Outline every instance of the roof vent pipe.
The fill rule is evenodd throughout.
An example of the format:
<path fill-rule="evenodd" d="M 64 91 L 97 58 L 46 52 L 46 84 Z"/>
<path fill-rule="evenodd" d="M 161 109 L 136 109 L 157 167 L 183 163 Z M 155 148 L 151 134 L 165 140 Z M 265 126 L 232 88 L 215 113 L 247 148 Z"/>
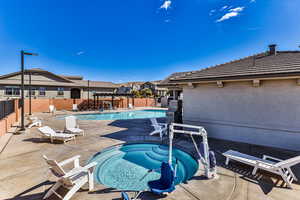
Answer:
<path fill-rule="evenodd" d="M 276 52 L 276 46 L 278 45 L 274 44 L 270 44 L 272 45 L 269 45 L 269 55 L 276 55 L 277 50 Z"/>

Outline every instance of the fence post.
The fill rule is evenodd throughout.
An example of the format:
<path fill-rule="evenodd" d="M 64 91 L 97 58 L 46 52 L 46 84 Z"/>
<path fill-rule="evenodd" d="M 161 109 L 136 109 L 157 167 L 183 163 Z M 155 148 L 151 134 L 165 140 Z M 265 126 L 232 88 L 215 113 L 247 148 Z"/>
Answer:
<path fill-rule="evenodd" d="M 15 112 L 15 116 L 16 122 L 19 120 L 19 115 L 18 110 L 19 106 L 18 101 L 19 103 L 18 99 L 15 99 L 14 108 Z"/>

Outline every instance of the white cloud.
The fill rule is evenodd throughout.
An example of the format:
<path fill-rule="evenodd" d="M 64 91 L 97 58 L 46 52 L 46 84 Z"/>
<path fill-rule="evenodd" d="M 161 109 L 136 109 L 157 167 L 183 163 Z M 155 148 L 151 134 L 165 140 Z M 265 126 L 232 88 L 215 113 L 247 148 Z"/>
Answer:
<path fill-rule="evenodd" d="M 216 20 L 216 22 L 220 22 L 230 19 L 230 18 L 238 16 L 240 13 L 241 12 L 244 10 L 244 7 L 235 7 L 237 8 L 230 9 L 229 12 L 222 16 L 220 19 Z"/>
<path fill-rule="evenodd" d="M 79 56 L 85 53 L 84 51 L 80 51 L 75 54 L 78 56 Z"/>
<path fill-rule="evenodd" d="M 222 11 L 229 7 L 229 6 L 226 5 L 224 6 L 219 10 Z"/>
<path fill-rule="evenodd" d="M 217 11 L 214 9 L 212 10 L 210 10 L 209 15 L 211 16 Z"/>
<path fill-rule="evenodd" d="M 160 7 L 160 9 L 163 9 L 168 10 L 172 3 L 172 1 L 171 0 L 168 0 L 164 1 L 164 2 Z"/>
<path fill-rule="evenodd" d="M 226 14 L 216 21 L 216 22 L 220 22 L 230 19 L 230 18 L 238 16 L 240 14 L 237 12 L 231 12 Z"/>
<path fill-rule="evenodd" d="M 244 9 L 244 7 L 237 7 L 232 9 L 228 10 L 231 12 L 242 12 Z"/>

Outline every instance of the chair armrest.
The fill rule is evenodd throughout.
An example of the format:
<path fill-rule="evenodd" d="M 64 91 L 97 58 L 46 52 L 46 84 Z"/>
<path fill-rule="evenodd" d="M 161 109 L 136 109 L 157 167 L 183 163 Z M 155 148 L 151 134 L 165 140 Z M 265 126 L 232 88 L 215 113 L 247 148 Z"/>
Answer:
<path fill-rule="evenodd" d="M 268 163 L 262 161 L 256 160 L 256 165 L 258 166 L 260 164 L 266 165 L 273 168 L 274 167 L 276 167 L 272 164 Z"/>
<path fill-rule="evenodd" d="M 73 157 L 65 160 L 58 163 L 61 167 L 62 166 L 75 161 L 78 160 L 79 162 L 80 155 L 77 155 Z"/>
<path fill-rule="evenodd" d="M 96 166 L 97 164 L 97 162 L 92 162 L 87 165 L 83 167 L 82 166 L 82 170 L 86 171 L 87 170 Z"/>
<path fill-rule="evenodd" d="M 263 155 L 263 159 L 266 160 L 272 160 L 280 162 L 284 160 L 277 158 L 271 156 L 265 155 Z"/>
<path fill-rule="evenodd" d="M 167 128 L 167 127 L 166 123 L 165 125 L 163 124 L 160 124 L 156 125 L 152 125 L 150 126 L 162 128 Z"/>

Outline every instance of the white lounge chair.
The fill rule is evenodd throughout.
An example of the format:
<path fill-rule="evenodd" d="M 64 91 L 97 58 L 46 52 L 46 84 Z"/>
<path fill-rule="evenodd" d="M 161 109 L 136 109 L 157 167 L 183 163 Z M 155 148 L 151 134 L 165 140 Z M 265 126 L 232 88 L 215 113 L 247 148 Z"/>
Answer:
<path fill-rule="evenodd" d="M 38 128 L 38 129 L 44 138 L 50 139 L 51 143 L 53 143 L 55 139 L 56 140 L 63 141 L 64 143 L 71 140 L 75 140 L 75 135 L 73 134 L 67 134 L 60 131 L 61 132 L 57 132 L 55 131 L 51 128 L 47 126 L 42 127 Z"/>
<path fill-rule="evenodd" d="M 133 106 L 130 102 L 128 105 L 128 109 L 133 109 Z"/>
<path fill-rule="evenodd" d="M 31 128 L 35 126 L 41 127 L 42 125 L 42 121 L 36 117 L 32 116 L 29 116 L 28 114 L 27 119 L 29 122 L 28 128 Z"/>
<path fill-rule="evenodd" d="M 84 130 L 80 129 L 78 123 L 77 125 L 77 120 L 75 116 L 68 116 L 66 117 L 65 118 L 65 123 L 66 123 L 65 127 L 65 131 L 69 133 L 71 133 L 77 135 L 83 135 L 84 137 Z"/>
<path fill-rule="evenodd" d="M 72 107 L 72 111 L 76 111 L 77 113 L 78 109 L 78 105 L 77 104 L 73 104 Z"/>
<path fill-rule="evenodd" d="M 50 105 L 49 107 L 49 111 L 51 114 L 55 114 L 56 109 L 54 105 Z"/>
<path fill-rule="evenodd" d="M 94 188 L 94 177 L 93 173 L 94 169 L 97 164 L 96 162 L 89 163 L 88 165 L 82 167 L 80 164 L 79 160 L 80 156 L 78 155 L 66 160 L 65 160 L 61 162 L 57 162 L 56 160 L 48 159 L 44 154 L 43 157 L 47 163 L 50 169 L 55 176 L 59 178 L 57 182 L 53 185 L 45 195 L 42 199 L 45 199 L 49 197 L 53 194 L 54 194 L 58 197 L 63 200 L 68 200 L 82 187 L 87 183 L 89 184 L 89 191 L 92 191 Z M 68 189 L 70 189 L 69 190 L 65 196 L 63 197 L 55 191 L 62 186 Z M 65 165 L 70 163 L 73 163 L 73 167 L 70 171 L 66 172 L 63 168 L 64 164 Z"/>
<path fill-rule="evenodd" d="M 158 123 L 156 118 L 150 118 L 152 125 L 153 126 L 155 130 L 154 131 L 150 133 L 150 135 L 159 134 L 161 139 L 162 139 L 163 135 L 166 135 L 167 133 L 168 124 L 164 123 Z"/>
<path fill-rule="evenodd" d="M 236 151 L 230 150 L 222 154 L 226 157 L 226 165 L 228 165 L 230 160 L 234 160 L 254 167 L 253 172 L 252 170 L 252 175 L 255 175 L 258 169 L 260 169 L 271 172 L 272 173 L 280 175 L 286 183 L 288 187 L 292 188 L 292 185 L 291 185 L 294 180 L 297 181 L 297 179 L 291 169 L 292 166 L 297 164 L 300 163 L 300 156 L 299 156 L 285 160 L 280 159 L 265 155 L 263 155 L 263 159 L 259 158 L 249 155 L 238 152 Z"/>

